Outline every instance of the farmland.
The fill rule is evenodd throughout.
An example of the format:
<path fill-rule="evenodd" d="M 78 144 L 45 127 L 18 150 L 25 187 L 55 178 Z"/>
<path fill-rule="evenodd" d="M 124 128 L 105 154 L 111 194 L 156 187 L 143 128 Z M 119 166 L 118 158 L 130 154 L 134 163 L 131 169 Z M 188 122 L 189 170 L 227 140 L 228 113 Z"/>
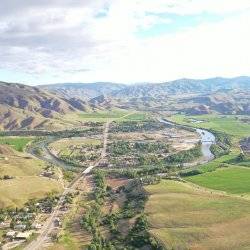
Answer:
<path fill-rule="evenodd" d="M 175 115 L 169 118 L 169 119 L 178 123 L 188 125 L 190 126 L 203 128 L 208 129 L 213 129 L 219 131 L 224 132 L 237 138 L 241 138 L 249 136 L 250 132 L 250 124 L 242 122 L 241 118 L 244 118 L 240 116 L 229 115 L 225 116 L 226 115 L 207 115 L 191 116 L 179 115 Z M 200 123 L 194 122 L 192 121 L 197 121 L 201 121 Z"/>
<path fill-rule="evenodd" d="M 8 145 L 10 146 L 17 151 L 22 152 L 23 152 L 24 149 L 27 144 L 31 141 L 32 141 L 32 138 L 28 137 L 0 137 L 0 146 L 1 144 L 4 145 Z"/>
<path fill-rule="evenodd" d="M 83 113 L 79 113 L 78 115 L 80 119 L 86 122 L 104 122 L 108 120 L 106 119 L 119 120 L 119 121 L 126 120 L 142 120 L 146 119 L 147 116 L 146 113 L 133 111 L 126 110 L 122 110 L 116 109 L 118 110 L 106 111 L 101 111 L 88 113 L 88 112 Z"/>
<path fill-rule="evenodd" d="M 250 222 L 250 202 L 246 200 L 200 189 L 181 182 L 169 181 L 165 180 L 156 185 L 147 186 L 145 191 L 149 192 L 149 200 L 146 206 L 146 213 L 148 216 L 151 227 L 151 232 L 158 240 L 164 244 L 167 249 L 219 249 L 223 250 L 234 249 L 245 249 L 244 246 L 249 246 L 250 242 L 249 234 Z"/>
<path fill-rule="evenodd" d="M 217 169 L 216 171 L 208 172 L 203 174 L 190 177 L 187 177 L 186 179 L 198 185 L 213 189 L 225 191 L 229 193 L 238 194 L 249 194 L 250 192 L 250 170 L 249 168 L 241 167 L 228 167 L 230 168 L 225 168 Z"/>

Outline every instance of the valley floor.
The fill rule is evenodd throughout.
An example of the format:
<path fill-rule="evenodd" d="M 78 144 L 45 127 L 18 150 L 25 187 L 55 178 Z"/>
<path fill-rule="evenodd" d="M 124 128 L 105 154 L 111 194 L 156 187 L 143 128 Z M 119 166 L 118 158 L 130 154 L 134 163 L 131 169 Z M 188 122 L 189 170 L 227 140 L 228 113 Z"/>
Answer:
<path fill-rule="evenodd" d="M 32 154 L 40 159 L 36 159 L 23 151 L 34 138 L 1 138 L 0 143 L 0 194 L 1 221 L 9 222 L 7 229 L 0 229 L 0 240 L 11 244 L 12 241 L 6 238 L 7 231 L 13 229 L 12 222 L 19 224 L 19 220 L 35 209 L 36 219 L 44 216 L 43 207 L 36 207 L 35 203 L 53 203 L 46 216 L 47 220 L 39 231 L 34 230 L 35 234 L 17 249 L 79 250 L 84 249 L 103 249 L 107 250 L 122 249 L 149 249 L 198 250 L 221 250 L 250 249 L 250 180 L 249 156 L 243 154 L 238 142 L 250 133 L 250 124 L 242 124 L 240 118 L 211 115 L 195 117 L 174 116 L 170 119 L 191 127 L 188 129 L 175 126 L 169 128 L 148 114 L 132 111 L 125 112 L 119 111 L 114 112 L 83 113 L 78 117 L 88 129 L 83 131 L 74 130 L 71 135 L 55 135 L 49 143 L 33 144 Z M 192 127 L 199 127 L 211 130 L 215 135 L 217 144 L 212 148 L 216 158 L 208 163 L 196 165 L 202 157 L 201 145 L 199 136 Z M 48 156 L 57 158 L 54 165 L 43 161 Z M 241 131 L 234 131 L 239 123 Z M 15 222 L 10 218 L 17 216 Z M 48 221 L 48 230 L 44 227 Z M 58 163 L 61 167 L 53 166 Z M 39 145 L 47 149 L 42 150 Z"/>

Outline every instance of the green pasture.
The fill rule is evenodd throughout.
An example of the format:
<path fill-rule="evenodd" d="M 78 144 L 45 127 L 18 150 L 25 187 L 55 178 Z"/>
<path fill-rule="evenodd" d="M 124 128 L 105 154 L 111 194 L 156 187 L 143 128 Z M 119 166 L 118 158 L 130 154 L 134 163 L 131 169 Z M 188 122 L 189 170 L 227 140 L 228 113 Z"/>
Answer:
<path fill-rule="evenodd" d="M 25 137 L 0 137 L 0 144 L 4 145 L 8 145 L 12 147 L 14 149 L 20 152 L 23 152 L 25 147 L 29 142 L 33 140 L 33 138 Z"/>

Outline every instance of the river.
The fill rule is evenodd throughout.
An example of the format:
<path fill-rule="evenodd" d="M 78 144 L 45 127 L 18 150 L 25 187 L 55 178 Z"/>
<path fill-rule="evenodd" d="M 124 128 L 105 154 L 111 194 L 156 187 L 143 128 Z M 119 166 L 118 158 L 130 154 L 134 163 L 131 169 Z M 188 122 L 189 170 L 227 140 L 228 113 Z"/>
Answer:
<path fill-rule="evenodd" d="M 216 140 L 214 135 L 210 132 L 206 130 L 199 128 L 192 128 L 198 133 L 200 137 L 202 154 L 203 156 L 201 161 L 194 163 L 197 164 L 201 164 L 206 163 L 214 159 L 214 156 L 211 151 L 210 148 L 212 144 L 215 144 Z M 158 120 L 163 123 L 168 125 L 177 127 L 190 129 L 190 127 L 184 125 L 180 125 L 164 119 L 159 118 Z M 184 164 L 187 166 L 190 166 L 195 164 L 189 163 Z"/>
<path fill-rule="evenodd" d="M 49 136 L 46 140 L 40 141 L 36 143 L 30 147 L 27 148 L 27 153 L 31 154 L 37 158 L 44 161 L 48 163 L 54 164 L 58 166 L 60 166 L 66 170 L 72 170 L 73 166 L 63 161 L 58 158 L 53 154 L 52 154 L 48 148 L 48 144 L 56 140 L 58 140 L 58 138 L 50 137 Z M 35 149 L 38 148 L 42 151 L 41 155 L 37 155 L 35 152 Z"/>

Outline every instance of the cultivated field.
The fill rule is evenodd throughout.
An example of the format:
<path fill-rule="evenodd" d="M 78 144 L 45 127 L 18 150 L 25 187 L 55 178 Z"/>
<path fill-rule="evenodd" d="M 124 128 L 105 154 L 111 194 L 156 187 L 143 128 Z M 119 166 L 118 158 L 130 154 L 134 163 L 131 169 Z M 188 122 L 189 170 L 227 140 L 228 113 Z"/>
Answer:
<path fill-rule="evenodd" d="M 87 113 L 81 113 L 78 115 L 80 119 L 84 121 L 99 122 L 106 122 L 108 119 L 121 121 L 128 120 L 133 120 L 138 121 L 147 119 L 147 114 L 145 113 L 133 111 L 125 110 L 113 110 L 111 111 L 102 111 Z"/>
<path fill-rule="evenodd" d="M 250 233 L 250 202 L 244 199 L 231 197 L 223 194 L 219 194 L 194 187 L 185 183 L 164 180 L 159 184 L 145 187 L 149 195 L 149 200 L 146 205 L 146 213 L 148 216 L 151 227 L 151 233 L 161 242 L 165 245 L 166 249 L 187 249 L 204 250 L 208 249 L 215 250 L 222 250 L 249 249 L 250 241 L 249 235 Z"/>
<path fill-rule="evenodd" d="M 22 152 L 23 152 L 24 149 L 27 144 L 31 141 L 32 141 L 32 138 L 24 137 L 0 137 L 0 145 L 8 145 L 10 146 L 17 151 Z"/>
<path fill-rule="evenodd" d="M 243 117 L 239 116 L 230 115 L 224 116 L 226 115 L 207 115 L 191 116 L 179 115 L 175 115 L 168 118 L 171 120 L 181 124 L 185 124 L 191 126 L 217 130 L 218 131 L 224 132 L 238 138 L 241 138 L 249 136 L 250 132 L 250 124 L 242 121 Z M 200 121 L 201 122 L 196 122 L 196 121 Z"/>
<path fill-rule="evenodd" d="M 241 167 L 237 166 L 237 167 L 222 168 L 215 171 L 189 177 L 186 178 L 187 180 L 199 185 L 202 186 L 213 189 L 225 191 L 229 193 L 238 194 L 249 194 L 250 192 L 250 170 L 249 168 Z"/>

